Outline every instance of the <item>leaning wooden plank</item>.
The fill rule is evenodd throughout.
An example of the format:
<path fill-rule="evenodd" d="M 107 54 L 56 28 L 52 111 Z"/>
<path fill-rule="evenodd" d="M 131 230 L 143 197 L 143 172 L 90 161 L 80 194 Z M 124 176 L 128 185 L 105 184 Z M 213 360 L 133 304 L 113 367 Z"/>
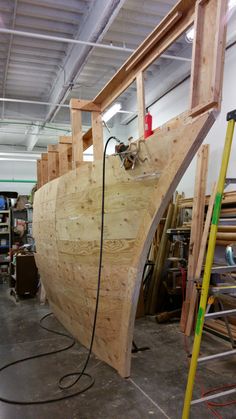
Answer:
<path fill-rule="evenodd" d="M 188 267 L 187 279 L 186 296 L 183 305 L 182 309 L 180 327 L 184 333 L 190 305 L 190 300 L 194 284 L 195 275 L 197 263 L 198 258 L 200 249 L 201 241 L 203 230 L 204 215 L 205 207 L 205 199 L 206 185 L 208 162 L 208 153 L 209 145 L 203 145 L 198 153 L 194 192 L 194 196 L 192 216 L 191 231 L 189 246 Z"/>
<path fill-rule="evenodd" d="M 130 376 L 131 349 L 135 316 L 143 268 L 155 230 L 179 181 L 215 119 L 213 113 L 208 113 L 192 121 L 186 114 L 167 123 L 147 141 L 140 143 L 140 157 L 149 159 L 137 165 L 131 172 L 121 168 L 119 156 L 108 156 L 106 163 L 105 232 L 104 241 L 104 253 L 100 301 L 93 352 L 100 358 L 117 369 L 123 377 Z M 50 305 L 58 318 L 85 347 L 89 345 L 91 334 L 97 283 L 97 272 L 99 256 L 102 161 L 85 162 L 75 170 L 47 184 L 36 193 L 34 207 L 34 234 L 37 250 L 36 257 L 37 263 Z"/>
<path fill-rule="evenodd" d="M 217 187 L 215 183 L 213 190 L 209 203 L 203 232 L 201 242 L 199 254 L 196 268 L 195 277 L 195 281 L 199 281 L 201 277 L 201 273 L 203 265 L 206 249 L 209 232 L 211 221 L 212 215 L 215 199 Z M 197 291 L 196 286 L 193 286 L 190 298 L 190 306 L 186 324 L 185 335 L 190 336 L 193 329 L 193 325 L 197 302 L 197 298 L 198 294 Z"/>

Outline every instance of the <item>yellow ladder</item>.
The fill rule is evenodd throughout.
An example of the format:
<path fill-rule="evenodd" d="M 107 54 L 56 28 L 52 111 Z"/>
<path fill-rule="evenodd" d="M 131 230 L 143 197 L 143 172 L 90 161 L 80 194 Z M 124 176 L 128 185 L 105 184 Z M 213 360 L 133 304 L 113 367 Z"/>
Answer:
<path fill-rule="evenodd" d="M 228 351 L 227 352 L 207 357 L 199 358 L 200 347 L 201 343 L 204 322 L 206 311 L 211 274 L 213 262 L 216 243 L 216 237 L 221 207 L 222 198 L 226 181 L 226 176 L 231 149 L 233 137 L 236 118 L 236 109 L 227 114 L 227 118 L 228 123 L 222 159 L 221 168 L 218 181 L 213 213 L 212 218 L 205 265 L 201 291 L 201 295 L 197 319 L 195 331 L 195 334 L 191 360 L 187 383 L 183 410 L 182 419 L 188 419 L 189 417 L 191 405 L 206 401 L 210 398 L 222 396 L 236 391 L 236 389 L 230 390 L 192 401 L 193 390 L 196 373 L 197 365 L 200 362 L 206 361 L 217 357 L 221 357 L 235 354 L 236 350 Z"/>

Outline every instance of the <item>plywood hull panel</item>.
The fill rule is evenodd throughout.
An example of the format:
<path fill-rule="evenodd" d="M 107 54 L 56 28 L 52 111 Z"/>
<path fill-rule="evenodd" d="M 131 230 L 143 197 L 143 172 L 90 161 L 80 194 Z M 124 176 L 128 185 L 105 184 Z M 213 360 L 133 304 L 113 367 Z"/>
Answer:
<path fill-rule="evenodd" d="M 137 164 L 134 170 L 125 171 L 121 166 L 119 156 L 109 156 L 106 161 L 105 214 L 104 250 L 100 298 L 96 331 L 93 352 L 100 358 L 116 369 L 123 377 L 130 376 L 131 349 L 135 316 L 143 268 L 151 241 L 157 225 L 178 183 L 214 121 L 214 113 L 207 113 L 193 120 L 185 114 L 169 122 L 145 142 L 140 143 L 140 154 L 142 158 L 147 158 L 146 162 Z M 77 168 L 43 186 L 35 195 L 33 228 L 36 242 L 36 261 L 51 306 L 55 314 L 67 329 L 87 348 L 90 343 L 96 297 L 100 239 L 102 162 L 81 162 Z"/>

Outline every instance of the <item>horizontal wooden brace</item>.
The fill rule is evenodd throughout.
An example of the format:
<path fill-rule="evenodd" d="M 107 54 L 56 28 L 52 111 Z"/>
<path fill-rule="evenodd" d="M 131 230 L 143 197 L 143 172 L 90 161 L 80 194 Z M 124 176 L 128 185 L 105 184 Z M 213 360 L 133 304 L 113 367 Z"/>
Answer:
<path fill-rule="evenodd" d="M 165 24 L 161 30 L 152 37 L 152 38 L 142 50 L 141 52 L 134 52 L 134 53 L 131 58 L 133 57 L 133 60 L 127 64 L 126 71 L 128 71 L 136 66 L 141 59 L 151 50 L 151 48 L 155 46 L 157 42 L 161 40 L 161 39 L 174 25 L 177 21 L 181 18 L 182 14 L 181 12 L 177 11 Z"/>
<path fill-rule="evenodd" d="M 215 108 L 218 106 L 218 102 L 216 101 L 212 101 L 202 104 L 199 105 L 192 109 L 191 108 L 190 115 L 190 116 L 194 117 L 207 111 L 210 109 Z"/>
<path fill-rule="evenodd" d="M 57 144 L 55 145 L 48 145 L 47 147 L 47 151 L 50 152 L 58 152 L 58 145 Z"/>
<path fill-rule="evenodd" d="M 84 111 L 92 112 L 94 111 L 98 112 L 101 111 L 101 107 L 99 104 L 95 104 L 94 102 L 86 100 L 75 99 L 71 99 L 70 102 L 70 108 L 73 109 Z"/>
<path fill-rule="evenodd" d="M 41 160 L 48 160 L 48 154 L 46 153 L 42 153 L 41 156 Z"/>
<path fill-rule="evenodd" d="M 194 23 L 195 1 L 191 0 L 180 0 L 166 17 L 161 22 L 148 37 L 123 65 L 95 98 L 92 103 L 100 105 L 102 113 L 115 100 L 121 95 L 123 91 L 129 87 L 136 78 L 137 73 L 145 70 L 159 57 Z"/>
<path fill-rule="evenodd" d="M 62 144 L 72 144 L 72 137 L 70 136 L 60 136 L 59 139 L 59 143 Z"/>

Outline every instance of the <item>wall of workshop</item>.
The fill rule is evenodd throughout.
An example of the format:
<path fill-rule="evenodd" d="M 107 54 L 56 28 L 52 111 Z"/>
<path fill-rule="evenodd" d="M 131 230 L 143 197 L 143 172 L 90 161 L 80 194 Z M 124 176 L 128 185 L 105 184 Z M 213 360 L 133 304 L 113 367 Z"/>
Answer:
<path fill-rule="evenodd" d="M 36 180 L 36 162 L 30 162 L 8 161 L 0 161 L 0 180 L 4 179 L 27 180 Z M 18 192 L 18 194 L 29 195 L 34 184 L 30 183 L 22 183 L 0 182 L 0 191 L 11 191 Z"/>
<path fill-rule="evenodd" d="M 224 144 L 226 129 L 226 116 L 227 112 L 236 108 L 236 85 L 235 81 L 236 67 L 236 44 L 226 51 L 225 64 L 223 83 L 223 92 L 221 112 L 218 116 L 216 121 L 211 130 L 204 141 L 204 144 L 210 144 L 210 151 L 208 175 L 207 186 L 207 193 L 210 193 L 213 183 L 217 180 L 220 167 L 223 148 Z M 149 109 L 153 117 L 153 128 L 156 128 L 182 112 L 188 109 L 189 98 L 190 80 L 189 79 L 183 83 L 166 95 L 153 105 Z M 182 179 L 178 187 L 179 192 L 184 192 L 187 197 L 193 196 L 195 171 L 196 167 L 196 156 L 194 158 Z M 228 177 L 236 177 L 236 131 L 235 133 L 228 173 Z M 138 138 L 137 118 L 127 125 L 127 135 L 133 135 L 134 138 Z M 235 185 L 230 188 L 235 190 Z"/>

